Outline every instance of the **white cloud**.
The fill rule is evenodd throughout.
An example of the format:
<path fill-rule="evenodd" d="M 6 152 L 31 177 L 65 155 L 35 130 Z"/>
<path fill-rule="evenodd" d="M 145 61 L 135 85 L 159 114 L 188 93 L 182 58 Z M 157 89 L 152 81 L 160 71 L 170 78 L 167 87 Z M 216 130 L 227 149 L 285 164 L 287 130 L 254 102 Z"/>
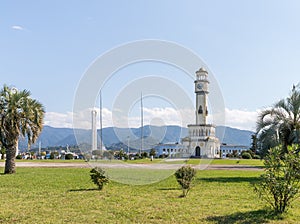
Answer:
<path fill-rule="evenodd" d="M 259 110 L 255 111 L 251 111 L 234 109 L 230 109 L 226 108 L 225 110 L 226 120 L 226 125 L 231 127 L 248 130 L 254 131 L 258 115 L 260 111 Z"/>
<path fill-rule="evenodd" d="M 15 30 L 20 30 L 21 31 L 25 29 L 21 26 L 17 25 L 13 25 L 11 28 Z"/>
<path fill-rule="evenodd" d="M 73 113 L 71 112 L 63 113 L 51 112 L 47 112 L 45 115 L 44 124 L 49 126 L 56 127 L 62 127 L 71 128 L 73 127 L 73 123 L 72 119 Z"/>
<path fill-rule="evenodd" d="M 174 125 L 185 126 L 190 123 L 193 123 L 193 117 L 194 111 L 186 109 L 178 110 L 170 107 L 162 108 L 146 108 L 146 106 L 143 110 L 143 118 L 144 116 L 143 123 L 145 125 L 153 125 L 157 126 L 170 125 Z M 120 127 L 141 127 L 141 119 L 140 114 L 136 115 L 131 115 L 124 112 L 118 109 L 113 111 L 112 116 L 113 126 Z"/>
<path fill-rule="evenodd" d="M 191 123 L 191 121 L 189 121 L 190 116 L 187 114 L 182 110 L 177 110 L 173 108 L 169 107 L 165 108 L 144 108 L 144 119 L 147 125 L 148 124 L 160 126 L 167 125 L 174 125 L 185 126 L 189 123 Z M 190 111 L 190 112 L 194 113 L 191 111 Z"/>
<path fill-rule="evenodd" d="M 73 128 L 73 127 L 85 129 L 90 129 L 91 127 L 91 112 L 92 108 L 90 108 L 78 113 L 70 112 L 64 113 L 50 112 L 46 112 L 44 121 L 44 125 L 46 125 L 54 127 L 60 127 Z M 112 112 L 105 108 L 102 111 L 102 115 L 103 127 L 108 127 L 112 126 L 113 122 L 112 121 Z M 97 123 L 99 126 L 100 117 L 99 113 L 100 109 L 98 108 L 94 108 L 97 112 Z"/>
<path fill-rule="evenodd" d="M 189 124 L 193 124 L 195 122 L 194 111 L 189 109 L 179 111 L 173 108 L 168 107 L 166 108 L 144 108 L 144 125 L 148 125 L 148 124 L 160 126 L 165 125 L 177 125 L 185 127 Z M 92 107 L 83 111 L 75 114 L 72 112 L 63 113 L 51 112 L 47 112 L 45 118 L 45 125 L 56 127 L 66 127 L 71 128 L 73 127 L 87 129 L 91 129 L 91 113 Z M 236 128 L 255 131 L 255 125 L 259 111 L 251 111 L 225 108 L 226 121 L 225 125 Z M 140 116 L 129 116 L 117 110 L 113 112 L 106 108 L 103 108 L 102 115 L 103 127 L 109 127 L 113 126 L 120 127 L 140 127 L 141 121 Z M 99 108 L 94 108 L 97 112 L 97 126 L 100 126 L 100 112 Z M 207 120 L 214 120 L 210 118 Z M 72 122 L 74 117 L 74 123 Z"/>

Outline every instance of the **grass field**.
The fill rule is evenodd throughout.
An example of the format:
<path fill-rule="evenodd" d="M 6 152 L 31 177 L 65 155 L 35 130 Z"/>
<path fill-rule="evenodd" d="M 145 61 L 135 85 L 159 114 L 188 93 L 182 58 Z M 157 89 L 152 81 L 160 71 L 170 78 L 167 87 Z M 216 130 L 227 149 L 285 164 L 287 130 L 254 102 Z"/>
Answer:
<path fill-rule="evenodd" d="M 263 165 L 263 160 L 251 159 L 189 159 L 185 160 L 159 159 L 154 159 L 152 162 L 151 160 L 147 158 L 148 159 L 130 160 L 126 161 L 123 163 L 134 164 L 151 164 L 156 163 L 183 164 L 183 163 L 187 164 L 196 165 L 202 164 L 223 165 L 249 165 L 253 166 L 262 167 Z M 119 162 L 124 162 L 119 160 L 114 160 L 112 161 Z M 109 160 L 105 162 L 111 162 Z"/>
<path fill-rule="evenodd" d="M 244 165 L 259 166 L 263 166 L 263 162 L 262 160 L 252 159 L 194 159 L 180 160 L 176 162 L 176 160 L 172 161 L 172 159 L 155 159 L 152 161 L 149 159 L 143 159 L 139 160 L 130 160 L 125 162 L 130 163 L 134 163 L 132 164 L 139 163 L 145 164 L 154 163 L 185 163 L 194 165 L 203 164 L 222 165 Z"/>
<path fill-rule="evenodd" d="M 149 185 L 134 186 L 111 182 L 105 186 L 103 191 L 97 191 L 96 186 L 91 183 L 89 175 L 89 169 L 83 168 L 18 168 L 16 175 L 0 175 L 0 190 L 1 194 L 0 205 L 0 223 L 244 223 L 299 223 L 300 217 L 300 207 L 299 200 L 295 202 L 293 207 L 283 220 L 274 219 L 254 193 L 251 184 L 257 180 L 262 171 L 244 171 L 210 170 L 198 171 L 195 185 L 186 198 L 179 198 L 181 192 L 173 175 L 160 182 Z M 122 176 L 122 169 L 115 170 Z"/>

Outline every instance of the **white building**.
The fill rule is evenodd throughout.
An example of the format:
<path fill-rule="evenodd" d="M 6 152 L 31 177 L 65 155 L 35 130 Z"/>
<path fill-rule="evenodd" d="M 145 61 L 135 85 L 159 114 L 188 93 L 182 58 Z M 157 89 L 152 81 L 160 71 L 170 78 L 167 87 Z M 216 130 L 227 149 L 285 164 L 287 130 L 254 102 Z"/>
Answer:
<path fill-rule="evenodd" d="M 164 155 L 169 157 L 170 158 L 174 158 L 181 157 L 185 150 L 183 147 L 183 145 L 177 142 L 175 143 L 171 143 L 159 144 L 154 147 L 155 151 L 156 151 L 158 156 L 160 156 Z"/>
<path fill-rule="evenodd" d="M 188 125 L 189 136 L 183 139 L 182 138 L 182 143 L 190 156 L 206 158 L 220 158 L 220 143 L 218 139 L 215 134 L 215 125 L 211 124 L 207 124 L 208 109 L 207 96 L 209 92 L 209 87 L 208 72 L 204 68 L 200 68 L 196 73 L 195 87 L 196 101 L 196 109 L 195 113 L 196 117 L 196 123 Z"/>
<path fill-rule="evenodd" d="M 241 155 L 243 151 L 245 151 L 249 150 L 249 147 L 248 146 L 238 145 L 227 144 L 223 143 L 221 146 L 221 147 L 220 151 L 221 149 L 222 158 L 226 158 L 228 154 L 234 154 Z"/>
<path fill-rule="evenodd" d="M 158 155 L 165 154 L 173 155 L 177 154 L 177 156 L 186 157 L 213 158 L 220 158 L 220 143 L 218 139 L 215 134 L 215 125 L 211 124 L 207 124 L 208 109 L 207 96 L 209 92 L 209 88 L 208 72 L 204 68 L 200 68 L 196 73 L 196 79 L 194 82 L 195 86 L 196 104 L 196 109 L 195 113 L 196 119 L 195 124 L 188 124 L 188 131 L 189 135 L 182 139 L 182 143 L 175 146 L 168 144 L 162 144 L 158 145 Z M 170 151 L 163 151 L 163 149 L 168 150 Z"/>

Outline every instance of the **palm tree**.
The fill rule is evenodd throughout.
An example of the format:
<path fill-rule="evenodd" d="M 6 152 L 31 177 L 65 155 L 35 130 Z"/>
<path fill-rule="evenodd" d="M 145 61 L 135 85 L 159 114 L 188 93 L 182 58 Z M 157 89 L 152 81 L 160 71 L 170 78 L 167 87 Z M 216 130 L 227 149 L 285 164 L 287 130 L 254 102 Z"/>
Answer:
<path fill-rule="evenodd" d="M 30 97 L 30 92 L 26 90 L 19 91 L 15 88 L 11 88 L 5 85 L 0 91 L 0 141 L 2 146 L 6 149 L 5 174 L 10 174 L 15 173 L 15 160 L 16 152 L 18 144 L 18 140 L 20 136 L 27 137 L 28 141 L 28 146 L 35 142 L 39 135 L 42 129 L 43 125 L 44 113 L 45 113 L 43 105 Z"/>
<path fill-rule="evenodd" d="M 291 145 L 295 143 L 298 144 L 300 139 L 300 83 L 296 86 L 294 85 L 290 94 L 286 99 L 283 99 L 276 103 L 272 108 L 264 110 L 260 114 L 258 118 L 257 124 L 257 128 L 258 140 L 263 150 L 268 147 L 272 147 L 276 145 L 282 144 L 284 152 L 286 150 L 288 145 Z"/>

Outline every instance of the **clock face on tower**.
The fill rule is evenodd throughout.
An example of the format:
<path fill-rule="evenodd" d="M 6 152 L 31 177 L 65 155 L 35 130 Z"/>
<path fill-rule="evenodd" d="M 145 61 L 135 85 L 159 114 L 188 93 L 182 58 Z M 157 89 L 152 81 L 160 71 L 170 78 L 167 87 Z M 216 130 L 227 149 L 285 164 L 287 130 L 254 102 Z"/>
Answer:
<path fill-rule="evenodd" d="M 202 90 L 203 86 L 203 84 L 202 83 L 198 83 L 197 85 L 197 89 Z"/>

